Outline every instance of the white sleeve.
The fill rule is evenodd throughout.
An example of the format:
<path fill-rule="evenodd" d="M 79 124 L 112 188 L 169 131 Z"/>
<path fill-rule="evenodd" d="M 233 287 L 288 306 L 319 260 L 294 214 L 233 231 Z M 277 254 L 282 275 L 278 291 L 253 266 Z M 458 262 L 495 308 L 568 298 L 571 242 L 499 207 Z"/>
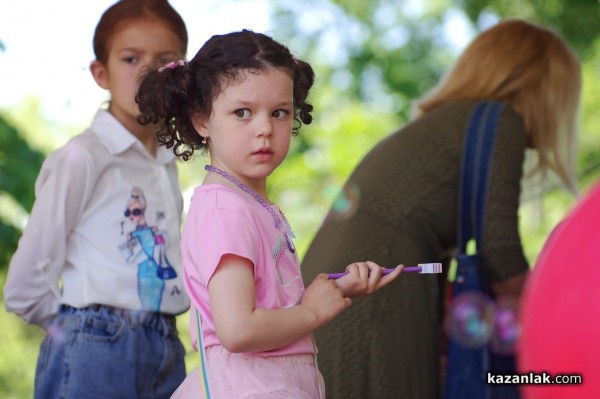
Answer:
<path fill-rule="evenodd" d="M 94 183 L 94 167 L 91 157 L 79 146 L 70 144 L 49 155 L 44 163 L 36 181 L 35 191 L 36 197 L 27 225 L 10 262 L 4 292 L 6 310 L 15 313 L 28 323 L 39 325 L 44 328 L 50 323 L 59 306 L 61 294 L 59 279 L 65 264 L 68 237 L 80 216 Z"/>

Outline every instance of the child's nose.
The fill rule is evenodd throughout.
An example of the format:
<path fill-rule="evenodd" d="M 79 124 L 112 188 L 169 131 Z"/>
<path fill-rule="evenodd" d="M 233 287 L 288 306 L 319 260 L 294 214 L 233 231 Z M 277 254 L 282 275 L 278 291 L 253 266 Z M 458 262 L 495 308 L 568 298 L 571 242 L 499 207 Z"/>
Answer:
<path fill-rule="evenodd" d="M 262 137 L 260 136 L 269 137 L 272 135 L 273 131 L 272 119 L 269 117 L 260 117 L 257 121 L 258 125 L 257 130 L 257 136 Z"/>

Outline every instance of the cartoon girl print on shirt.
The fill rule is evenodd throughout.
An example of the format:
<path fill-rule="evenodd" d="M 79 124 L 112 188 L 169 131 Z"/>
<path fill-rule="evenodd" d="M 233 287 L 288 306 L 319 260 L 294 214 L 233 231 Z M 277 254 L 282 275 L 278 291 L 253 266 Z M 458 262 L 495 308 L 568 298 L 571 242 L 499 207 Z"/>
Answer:
<path fill-rule="evenodd" d="M 146 202 L 143 190 L 134 186 L 128 200 L 124 215 L 136 227 L 127 234 L 127 241 L 120 246 L 121 252 L 129 263 L 136 263 L 138 267 L 138 293 L 141 303 L 141 309 L 149 311 L 160 311 L 162 297 L 165 286 L 164 280 L 176 277 L 176 272 L 169 264 L 165 254 L 165 234 L 155 226 L 149 226 L 145 219 Z"/>

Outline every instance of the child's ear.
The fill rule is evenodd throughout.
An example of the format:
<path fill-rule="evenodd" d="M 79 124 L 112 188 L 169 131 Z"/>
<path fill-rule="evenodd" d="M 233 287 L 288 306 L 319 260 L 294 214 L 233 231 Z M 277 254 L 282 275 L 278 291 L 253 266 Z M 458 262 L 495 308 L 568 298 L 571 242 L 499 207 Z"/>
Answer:
<path fill-rule="evenodd" d="M 98 85 L 103 89 L 108 90 L 109 87 L 108 82 L 108 72 L 105 66 L 98 60 L 94 60 L 90 65 L 90 70 L 94 79 Z"/>
<path fill-rule="evenodd" d="M 201 114 L 194 114 L 191 119 L 192 120 L 192 124 L 197 133 L 203 137 L 208 138 L 209 136 L 207 128 L 205 126 L 205 118 L 200 115 Z"/>

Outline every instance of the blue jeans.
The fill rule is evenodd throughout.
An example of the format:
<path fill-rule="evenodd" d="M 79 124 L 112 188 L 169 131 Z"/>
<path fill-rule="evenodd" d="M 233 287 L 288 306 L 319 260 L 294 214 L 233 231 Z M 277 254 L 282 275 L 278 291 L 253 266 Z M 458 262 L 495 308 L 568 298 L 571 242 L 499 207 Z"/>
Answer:
<path fill-rule="evenodd" d="M 178 336 L 174 317 L 148 312 L 130 311 L 99 305 L 78 309 L 62 305 L 41 345 L 35 379 L 35 399 L 87 399 L 121 399 L 148 399 L 169 398 L 185 378 L 184 349 Z"/>

